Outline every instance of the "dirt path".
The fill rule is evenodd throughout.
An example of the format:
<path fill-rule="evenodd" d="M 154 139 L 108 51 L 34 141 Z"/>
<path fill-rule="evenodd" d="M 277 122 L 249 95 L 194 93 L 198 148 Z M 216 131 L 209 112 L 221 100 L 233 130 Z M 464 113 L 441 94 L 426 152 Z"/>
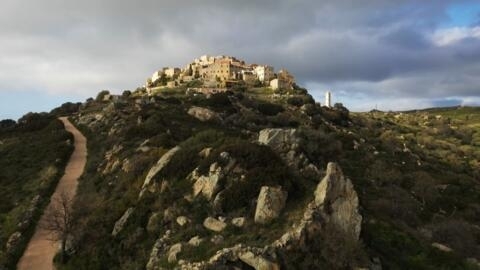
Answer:
<path fill-rule="evenodd" d="M 86 162 L 87 153 L 86 142 L 86 138 L 71 124 L 67 118 L 63 117 L 60 119 L 64 124 L 67 131 L 72 133 L 74 137 L 74 150 L 65 169 L 65 173 L 59 182 L 53 195 L 50 203 L 46 208 L 51 208 L 55 197 L 59 196 L 63 193 L 67 194 L 72 199 L 75 195 L 78 178 L 82 175 Z M 55 243 L 49 240 L 49 233 L 38 226 L 17 266 L 17 269 L 22 270 L 50 270 L 55 269 L 53 263 L 53 259 L 58 250 L 58 243 Z M 41 218 L 39 224 L 47 218 L 44 214 Z"/>

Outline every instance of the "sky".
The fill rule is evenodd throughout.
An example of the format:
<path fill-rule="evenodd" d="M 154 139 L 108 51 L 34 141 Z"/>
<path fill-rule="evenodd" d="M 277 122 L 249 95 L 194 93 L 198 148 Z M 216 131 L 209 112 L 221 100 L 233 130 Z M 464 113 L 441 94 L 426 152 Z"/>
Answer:
<path fill-rule="evenodd" d="M 48 111 L 68 101 L 83 101 L 104 89 L 117 93 L 143 85 L 145 80 L 156 70 L 164 66 L 183 66 L 202 54 L 235 56 L 249 63 L 272 64 L 276 69 L 285 68 L 295 75 L 298 84 L 307 88 L 317 101 L 323 103 L 324 91 L 331 90 L 334 102 L 341 102 L 352 111 L 367 111 L 375 108 L 383 110 L 402 110 L 441 106 L 480 105 L 480 1 L 412 0 L 256 0 L 205 0 L 201 1 L 125 0 L 3 0 L 0 14 L 0 119 L 10 118 L 15 119 L 30 111 Z"/>

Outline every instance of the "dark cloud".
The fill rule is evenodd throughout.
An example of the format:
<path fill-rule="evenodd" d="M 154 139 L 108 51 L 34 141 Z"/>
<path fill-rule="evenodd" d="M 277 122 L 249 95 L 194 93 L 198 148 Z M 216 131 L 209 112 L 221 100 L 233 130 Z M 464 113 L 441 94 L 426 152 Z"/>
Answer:
<path fill-rule="evenodd" d="M 136 88 L 157 68 L 169 65 L 182 66 L 201 54 L 225 54 L 237 56 L 251 62 L 272 64 L 278 68 L 287 68 L 296 75 L 300 84 L 311 86 L 311 90 L 318 93 L 327 88 L 334 88 L 352 94 L 373 95 L 381 97 L 438 99 L 445 98 L 478 97 L 480 62 L 480 36 L 476 36 L 474 28 L 445 31 L 441 27 L 449 19 L 446 12 L 449 6 L 459 1 L 436 0 L 414 1 L 371 0 L 367 1 L 343 0 L 331 1 L 305 0 L 228 1 L 222 0 L 188 1 L 183 0 L 171 1 L 90 0 L 80 1 L 48 0 L 40 1 L 4 0 L 0 12 L 0 91 L 39 89 L 53 93 L 75 92 L 91 95 L 101 89 L 117 89 Z"/>

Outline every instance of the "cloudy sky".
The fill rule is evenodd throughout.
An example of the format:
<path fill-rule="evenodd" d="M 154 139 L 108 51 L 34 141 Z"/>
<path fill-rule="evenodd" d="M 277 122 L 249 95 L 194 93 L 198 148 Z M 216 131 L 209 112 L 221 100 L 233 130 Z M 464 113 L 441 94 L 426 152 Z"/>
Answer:
<path fill-rule="evenodd" d="M 29 111 L 49 110 L 67 101 L 82 101 L 103 89 L 109 89 L 117 93 L 140 86 L 153 71 L 164 66 L 182 66 L 201 54 L 223 54 L 236 56 L 249 62 L 273 64 L 277 69 L 286 68 L 295 75 L 299 84 L 306 87 L 318 101 L 322 102 L 325 89 L 332 89 L 335 102 L 342 102 L 352 111 L 369 110 L 376 107 L 383 110 L 396 110 L 455 105 L 480 105 L 480 1 L 414 0 L 322 0 L 204 0 L 200 1 L 108 0 L 1 0 L 0 20 L 0 118 L 17 118 Z"/>

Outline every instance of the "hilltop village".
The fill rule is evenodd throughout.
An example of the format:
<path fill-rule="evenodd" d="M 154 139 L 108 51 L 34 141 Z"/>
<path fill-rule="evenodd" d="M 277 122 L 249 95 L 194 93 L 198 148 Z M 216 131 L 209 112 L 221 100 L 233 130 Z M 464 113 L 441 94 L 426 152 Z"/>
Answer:
<path fill-rule="evenodd" d="M 268 65 L 248 64 L 244 61 L 231 56 L 214 56 L 204 55 L 183 67 L 185 68 L 171 67 L 165 67 L 155 72 L 151 77 L 147 79 L 145 86 L 149 94 L 164 88 L 171 88 L 183 85 L 198 87 L 203 92 L 219 92 L 237 86 L 258 87 L 270 87 L 274 90 L 281 89 L 293 89 L 295 82 L 295 78 L 286 69 L 281 69 L 276 73 L 273 67 Z"/>

